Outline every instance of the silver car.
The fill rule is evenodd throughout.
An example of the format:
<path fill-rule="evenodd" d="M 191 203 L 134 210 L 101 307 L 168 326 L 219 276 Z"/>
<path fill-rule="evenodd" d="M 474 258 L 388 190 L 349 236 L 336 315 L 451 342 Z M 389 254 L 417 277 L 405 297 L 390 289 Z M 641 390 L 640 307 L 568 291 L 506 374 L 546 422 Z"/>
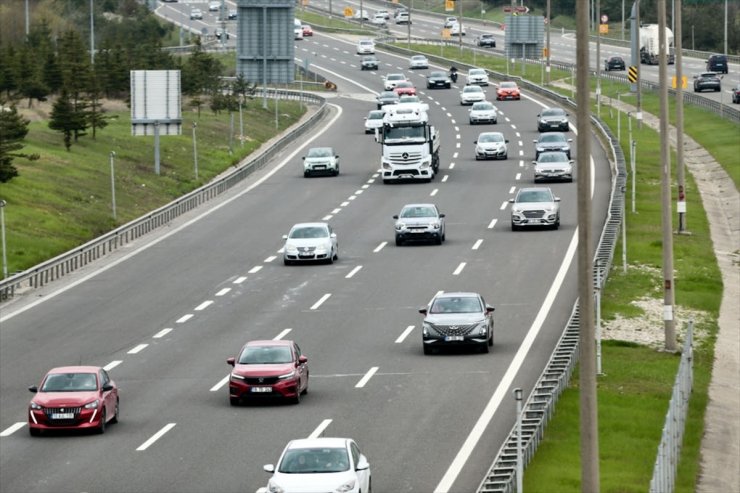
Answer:
<path fill-rule="evenodd" d="M 471 105 L 476 102 L 484 101 L 486 100 L 486 96 L 483 90 L 480 86 L 474 85 L 466 85 L 460 94 L 460 101 L 461 105 Z"/>
<path fill-rule="evenodd" d="M 425 316 L 422 326 L 422 333 L 424 354 L 430 354 L 435 347 L 466 345 L 472 345 L 487 353 L 494 342 L 494 322 L 493 317 L 494 307 L 487 304 L 480 294 L 471 292 L 450 292 L 436 295 L 427 306 L 418 311 Z"/>
<path fill-rule="evenodd" d="M 410 204 L 404 205 L 399 215 L 392 216 L 396 220 L 395 227 L 395 242 L 398 247 L 409 241 L 433 241 L 438 245 L 442 243 L 446 238 L 445 223 L 445 214 L 441 214 L 434 204 L 426 203 Z"/>
<path fill-rule="evenodd" d="M 548 108 L 543 110 L 538 116 L 537 123 L 537 128 L 539 132 L 552 131 L 569 131 L 569 121 L 568 114 L 561 108 Z"/>
<path fill-rule="evenodd" d="M 420 55 L 415 55 L 410 58 L 409 63 L 409 69 L 425 69 L 429 67 L 429 63 L 427 57 Z"/>
<path fill-rule="evenodd" d="M 501 132 L 484 132 L 479 134 L 478 139 L 474 143 L 476 144 L 475 149 L 475 156 L 476 160 L 487 159 L 508 159 L 508 150 L 507 145 L 508 141 Z"/>
<path fill-rule="evenodd" d="M 473 68 L 468 71 L 467 79 L 467 83 L 471 85 L 476 85 L 489 86 L 489 78 L 486 71 L 480 68 Z"/>
<path fill-rule="evenodd" d="M 472 107 L 469 111 L 469 123 L 472 125 L 480 123 L 489 123 L 496 124 L 498 112 L 496 107 L 491 103 L 487 101 L 473 103 Z"/>
<path fill-rule="evenodd" d="M 383 125 L 383 119 L 385 112 L 382 110 L 371 110 L 365 118 L 365 133 L 374 133 L 376 129 L 381 129 Z"/>
<path fill-rule="evenodd" d="M 558 151 L 550 151 L 541 153 L 537 161 L 533 161 L 534 167 L 534 182 L 547 181 L 564 181 L 573 182 L 573 163 L 564 152 Z"/>
<path fill-rule="evenodd" d="M 569 159 L 571 159 L 571 148 L 569 143 L 573 140 L 566 138 L 561 132 L 545 132 L 540 135 L 539 139 L 534 140 L 535 148 L 535 160 L 539 159 L 541 153 L 549 151 L 560 151 L 565 152 Z"/>
<path fill-rule="evenodd" d="M 560 224 L 560 198 L 554 196 L 550 188 L 546 187 L 535 187 L 533 188 L 523 188 L 519 190 L 515 198 L 508 200 L 512 203 L 511 216 L 511 230 L 515 231 L 523 227 L 533 227 L 546 226 L 554 229 L 558 229 Z"/>
<path fill-rule="evenodd" d="M 390 91 L 394 89 L 399 82 L 404 82 L 408 80 L 405 75 L 401 73 L 392 73 L 385 76 L 384 81 L 384 87 L 386 91 Z"/>
<path fill-rule="evenodd" d="M 283 258 L 285 266 L 295 262 L 320 261 L 331 263 L 338 259 L 338 247 L 337 236 L 330 225 L 324 222 L 300 223 L 293 226 L 288 234 L 283 236 L 285 243 L 283 250 Z"/>
<path fill-rule="evenodd" d="M 329 174 L 335 176 L 339 175 L 339 157 L 332 147 L 316 147 L 309 150 L 306 156 L 303 157 L 304 177 L 308 177 L 315 174 Z"/>

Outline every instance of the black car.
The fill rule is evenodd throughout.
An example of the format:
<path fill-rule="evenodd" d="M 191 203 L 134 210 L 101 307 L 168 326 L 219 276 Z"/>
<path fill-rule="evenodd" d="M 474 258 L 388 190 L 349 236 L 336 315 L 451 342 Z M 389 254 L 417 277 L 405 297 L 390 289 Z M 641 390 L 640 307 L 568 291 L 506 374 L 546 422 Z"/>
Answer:
<path fill-rule="evenodd" d="M 496 41 L 492 34 L 481 34 L 477 40 L 477 45 L 480 47 L 487 47 L 496 48 Z"/>
<path fill-rule="evenodd" d="M 626 65 L 624 59 L 618 56 L 613 56 L 605 60 L 605 71 L 619 70 L 623 71 L 626 69 Z"/>
<path fill-rule="evenodd" d="M 708 59 L 706 65 L 706 70 L 713 72 L 727 74 L 728 72 L 728 61 L 726 56 L 722 54 L 712 54 Z"/>
<path fill-rule="evenodd" d="M 539 132 L 551 131 L 556 130 L 565 131 L 569 131 L 569 123 L 568 114 L 561 108 L 546 108 L 538 115 L 537 126 Z"/>
<path fill-rule="evenodd" d="M 568 159 L 571 159 L 571 152 L 570 143 L 573 139 L 567 139 L 562 133 L 556 132 L 545 132 L 540 135 L 539 139 L 534 140 L 535 146 L 535 159 L 538 160 L 541 153 L 551 151 L 560 151 L 566 153 Z"/>
<path fill-rule="evenodd" d="M 739 84 L 734 87 L 732 95 L 732 102 L 735 104 L 740 104 L 740 84 Z"/>
<path fill-rule="evenodd" d="M 379 68 L 378 59 L 374 56 L 363 56 L 361 62 L 361 70 L 376 70 Z"/>
<path fill-rule="evenodd" d="M 237 10 L 235 9 L 230 9 L 228 12 L 228 20 L 233 20 L 237 19 L 238 15 Z"/>
<path fill-rule="evenodd" d="M 721 82 L 720 78 L 717 73 L 711 72 L 705 72 L 694 76 L 694 92 L 701 92 L 705 90 L 712 90 L 716 92 L 721 91 Z"/>
<path fill-rule="evenodd" d="M 451 80 L 447 73 L 443 71 L 432 71 L 427 77 L 427 83 L 426 85 L 428 89 L 437 88 L 451 88 Z"/>
<path fill-rule="evenodd" d="M 430 303 L 418 311 L 425 316 L 422 326 L 423 348 L 424 354 L 429 354 L 441 347 L 461 346 L 466 345 L 477 347 L 484 353 L 488 353 L 490 348 L 494 343 L 494 322 L 493 317 L 494 307 L 487 304 L 480 294 L 472 292 L 444 292 L 435 296 Z"/>
<path fill-rule="evenodd" d="M 399 104 L 399 97 L 397 93 L 393 91 L 383 91 L 378 95 L 376 99 L 377 103 L 377 109 L 381 109 L 383 105 L 395 104 Z"/>

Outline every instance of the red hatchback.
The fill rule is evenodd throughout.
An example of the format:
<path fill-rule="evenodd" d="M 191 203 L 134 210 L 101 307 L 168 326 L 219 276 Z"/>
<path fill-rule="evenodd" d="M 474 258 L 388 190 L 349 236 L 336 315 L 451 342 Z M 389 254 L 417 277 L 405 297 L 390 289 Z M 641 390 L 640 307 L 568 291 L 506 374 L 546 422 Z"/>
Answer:
<path fill-rule="evenodd" d="M 117 422 L 119 415 L 119 400 L 118 389 L 104 368 L 89 366 L 70 366 L 52 369 L 46 374 L 39 387 L 33 385 L 28 389 L 36 395 L 30 402 L 28 419 L 29 431 L 32 436 L 37 436 L 46 430 L 92 429 L 103 434 L 107 424 Z"/>
<path fill-rule="evenodd" d="M 229 380 L 229 396 L 231 405 L 239 405 L 243 399 L 266 397 L 283 397 L 289 399 L 294 403 L 299 404 L 302 395 L 308 392 L 309 369 L 307 357 L 302 354 L 298 345 L 292 341 L 284 340 L 259 340 L 248 342 L 242 349 L 238 358 L 228 358 L 226 362 L 234 367 Z"/>
<path fill-rule="evenodd" d="M 397 83 L 393 90 L 399 97 L 403 95 L 416 95 L 416 89 L 412 83 L 407 81 Z"/>
<path fill-rule="evenodd" d="M 518 100 L 521 98 L 520 91 L 516 83 L 512 81 L 504 81 L 499 84 L 497 91 L 497 95 L 496 99 L 501 101 L 509 99 Z"/>

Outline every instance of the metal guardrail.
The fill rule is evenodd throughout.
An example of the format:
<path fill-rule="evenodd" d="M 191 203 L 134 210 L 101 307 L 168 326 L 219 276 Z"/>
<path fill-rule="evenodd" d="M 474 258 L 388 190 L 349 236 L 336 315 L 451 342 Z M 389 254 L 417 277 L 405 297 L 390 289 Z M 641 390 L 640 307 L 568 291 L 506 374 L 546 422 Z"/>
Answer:
<path fill-rule="evenodd" d="M 322 97 L 314 94 L 295 91 L 268 88 L 268 96 L 286 100 L 302 100 L 307 103 L 320 105 L 319 110 L 308 119 L 291 130 L 272 145 L 247 162 L 235 168 L 231 173 L 179 198 L 160 208 L 128 223 L 85 244 L 27 270 L 13 275 L 0 281 L 0 302 L 30 289 L 36 289 L 61 278 L 103 257 L 162 226 L 166 225 L 179 216 L 216 197 L 235 186 L 256 170 L 261 168 L 290 142 L 302 135 L 324 116 L 327 109 L 326 100 Z M 257 94 L 263 94 L 260 89 Z"/>
<path fill-rule="evenodd" d="M 650 484 L 650 493 L 673 493 L 675 486 L 675 480 L 682 442 L 693 384 L 693 321 L 690 320 L 676 377 L 670 402 L 663 429 L 661 441 L 659 445 L 652 478 Z"/>

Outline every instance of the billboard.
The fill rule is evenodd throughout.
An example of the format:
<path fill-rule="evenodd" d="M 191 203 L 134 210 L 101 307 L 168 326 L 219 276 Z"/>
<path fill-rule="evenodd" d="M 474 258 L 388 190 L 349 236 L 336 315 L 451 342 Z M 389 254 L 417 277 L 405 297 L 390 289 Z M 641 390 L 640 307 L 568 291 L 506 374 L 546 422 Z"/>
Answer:
<path fill-rule="evenodd" d="M 155 125 L 160 135 L 180 135 L 182 122 L 180 70 L 132 70 L 130 74 L 131 90 L 131 121 L 132 135 L 136 136 L 155 135 Z"/>

